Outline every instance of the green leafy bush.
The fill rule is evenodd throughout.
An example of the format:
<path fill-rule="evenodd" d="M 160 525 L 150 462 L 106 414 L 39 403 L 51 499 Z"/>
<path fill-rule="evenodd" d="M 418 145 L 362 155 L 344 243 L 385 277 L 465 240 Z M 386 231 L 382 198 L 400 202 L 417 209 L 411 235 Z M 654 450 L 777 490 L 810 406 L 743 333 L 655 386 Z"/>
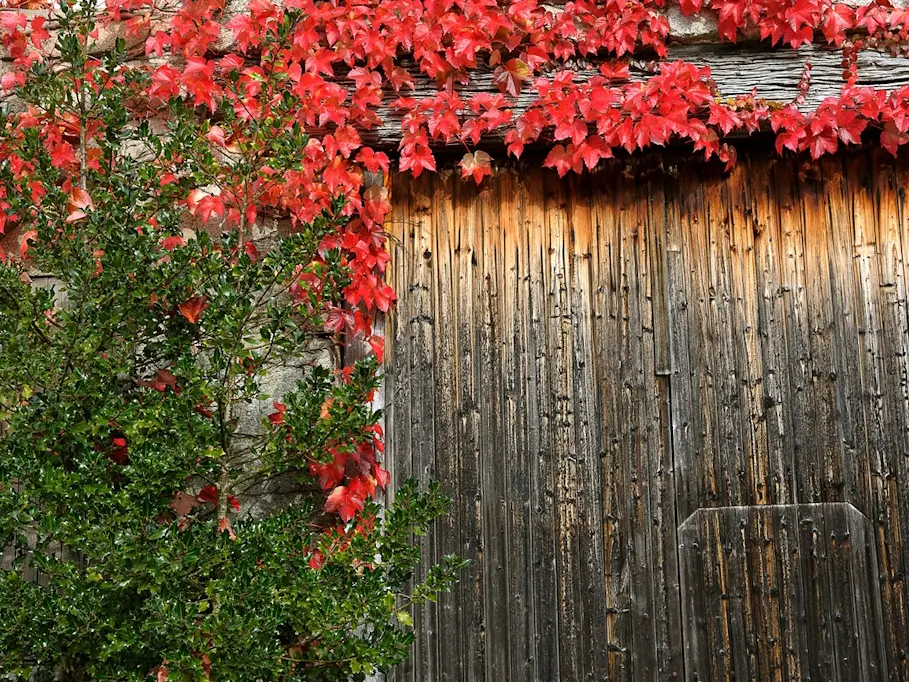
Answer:
<path fill-rule="evenodd" d="M 92 56 L 93 9 L 61 6 L 56 48 L 27 66 L 16 92 L 22 107 L 0 120 L 0 194 L 6 227 L 20 230 L 25 258 L 8 257 L 0 270 L 0 547 L 6 548 L 0 579 L 0 672 L 22 680 L 354 680 L 403 660 L 412 641 L 410 608 L 450 585 L 460 561 L 450 556 L 420 584 L 407 589 L 420 556 L 412 540 L 447 508 L 436 486 L 420 493 L 411 482 L 398 487 L 392 507 L 383 510 L 371 499 L 389 477 L 377 461 L 383 440 L 371 399 L 380 382 L 375 356 L 342 371 L 313 356 L 313 348 L 331 338 L 368 332 L 369 304 L 341 305 L 364 281 L 373 286 L 383 241 L 371 242 L 372 266 L 357 265 L 361 235 L 377 231 L 349 212 L 350 192 L 336 192 L 321 204 L 291 201 L 324 171 L 303 166 L 310 140 L 292 120 L 292 96 L 256 120 L 239 118 L 228 103 L 204 116 L 176 95 L 153 103 L 149 71 L 128 66 L 122 38 L 111 53 Z M 267 248 L 249 239 L 258 220 L 289 208 L 300 215 L 313 213 L 272 238 Z M 277 70 L 260 78 L 263 99 L 281 79 Z M 221 136 L 226 129 L 237 146 L 226 150 Z M 241 87 L 236 68 L 224 80 Z"/>

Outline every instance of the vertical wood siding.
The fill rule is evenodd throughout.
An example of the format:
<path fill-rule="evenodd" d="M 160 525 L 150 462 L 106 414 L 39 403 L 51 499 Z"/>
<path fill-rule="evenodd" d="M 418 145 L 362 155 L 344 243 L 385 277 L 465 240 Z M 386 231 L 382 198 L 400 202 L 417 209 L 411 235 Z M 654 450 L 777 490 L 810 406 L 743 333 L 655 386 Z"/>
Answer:
<path fill-rule="evenodd" d="M 632 180 L 617 172 L 561 179 L 534 166 L 502 171 L 478 189 L 450 173 L 392 178 L 393 260 L 389 275 L 401 301 L 388 322 L 387 453 L 394 481 L 439 479 L 455 505 L 423 544 L 430 557 L 456 552 L 472 561 L 458 586 L 417 619 L 414 658 L 391 674 L 397 682 L 609 680 L 909 680 L 909 310 L 909 215 L 903 201 L 909 166 L 871 151 L 806 166 L 757 154 L 744 155 L 730 176 L 693 163 L 674 173 L 644 173 Z"/>

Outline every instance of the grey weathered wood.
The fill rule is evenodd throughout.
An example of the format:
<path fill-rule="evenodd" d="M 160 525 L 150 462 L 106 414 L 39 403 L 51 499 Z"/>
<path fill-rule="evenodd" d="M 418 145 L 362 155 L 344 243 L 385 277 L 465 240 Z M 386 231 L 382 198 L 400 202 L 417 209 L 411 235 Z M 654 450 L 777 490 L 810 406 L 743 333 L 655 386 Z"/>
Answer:
<path fill-rule="evenodd" d="M 458 552 L 473 560 L 460 585 L 440 603 L 437 630 L 421 622 L 414 663 L 395 672 L 395 680 L 639 680 L 698 679 L 884 679 L 909 679 L 907 587 L 903 574 L 909 554 L 909 303 L 906 292 L 909 227 L 902 191 L 909 167 L 872 149 L 810 165 L 752 150 L 729 176 L 671 155 L 638 158 L 632 178 L 609 171 L 566 181 L 530 163 L 500 170 L 480 191 L 448 170 L 427 182 L 394 177 L 392 232 L 401 240 L 390 272 L 402 300 L 394 314 L 389 383 L 422 397 L 390 401 L 389 456 L 395 479 L 430 466 L 456 501 L 452 517 L 439 523 L 432 552 Z M 698 549 L 679 522 L 697 511 Z M 432 256 L 411 228 L 429 224 Z M 811 504 L 810 518 L 772 510 Z M 435 320 L 432 334 L 415 333 L 419 319 Z"/>

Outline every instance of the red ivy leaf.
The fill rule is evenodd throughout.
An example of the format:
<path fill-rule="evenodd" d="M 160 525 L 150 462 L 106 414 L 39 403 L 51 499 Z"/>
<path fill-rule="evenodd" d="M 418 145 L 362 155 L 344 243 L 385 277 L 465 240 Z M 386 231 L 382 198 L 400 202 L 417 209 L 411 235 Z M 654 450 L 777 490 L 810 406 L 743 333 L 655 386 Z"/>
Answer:
<path fill-rule="evenodd" d="M 436 164 L 432 153 L 427 145 L 420 144 L 415 146 L 412 150 L 403 150 L 400 157 L 399 164 L 399 168 L 403 171 L 410 170 L 414 177 L 418 177 L 424 169 L 436 172 Z"/>
<path fill-rule="evenodd" d="M 260 256 L 256 246 L 252 241 L 249 241 L 244 244 L 244 249 L 247 256 L 254 262 L 258 260 Z"/>
<path fill-rule="evenodd" d="M 268 415 L 268 420 L 274 425 L 278 425 L 283 424 L 286 411 L 286 405 L 279 402 L 274 402 L 273 405 L 276 411 Z"/>
<path fill-rule="evenodd" d="M 378 485 L 381 489 L 385 489 L 388 485 L 390 481 L 390 476 L 389 472 L 384 469 L 380 466 L 376 465 L 375 470 L 375 477 Z"/>
<path fill-rule="evenodd" d="M 702 5 L 702 0 L 680 0 L 679 6 L 682 14 L 688 16 L 700 12 Z"/>
<path fill-rule="evenodd" d="M 326 500 L 324 508 L 326 512 L 337 512 L 343 521 L 347 522 L 355 516 L 358 511 L 362 511 L 365 504 L 365 500 L 357 486 L 352 483 L 350 486 L 339 485 L 332 492 Z"/>
<path fill-rule="evenodd" d="M 472 153 L 469 152 L 465 154 L 459 164 L 461 171 L 461 175 L 464 179 L 472 177 L 478 186 L 482 182 L 483 178 L 492 174 L 491 163 L 491 157 L 485 151 L 477 151 Z"/>
<path fill-rule="evenodd" d="M 75 222 L 87 217 L 86 211 L 93 208 L 93 202 L 88 192 L 81 188 L 77 187 L 72 190 L 69 196 L 67 203 L 67 208 L 69 213 L 66 219 L 67 223 Z"/>
<path fill-rule="evenodd" d="M 38 235 L 37 230 L 28 230 L 23 233 L 21 237 L 20 250 L 22 258 L 27 258 L 27 255 L 29 247 L 29 243 L 37 240 Z"/>
<path fill-rule="evenodd" d="M 208 305 L 208 300 L 207 296 L 202 295 L 193 297 L 182 303 L 178 307 L 179 311 L 190 323 L 195 324 L 200 320 L 202 314 Z"/>
<path fill-rule="evenodd" d="M 320 550 L 316 549 L 313 552 L 309 560 L 309 567 L 314 570 L 319 570 L 323 567 L 324 563 L 324 555 Z"/>
<path fill-rule="evenodd" d="M 378 363 L 383 363 L 385 339 L 379 335 L 372 335 L 369 339 L 369 343 Z"/>
<path fill-rule="evenodd" d="M 502 92 L 509 94 L 513 97 L 517 98 L 520 93 L 523 83 L 531 79 L 532 75 L 532 71 L 525 62 L 519 59 L 513 58 L 503 65 L 499 65 L 494 71 L 493 82 Z"/>
<path fill-rule="evenodd" d="M 201 502 L 207 502 L 213 505 L 217 505 L 218 495 L 218 491 L 215 485 L 209 484 L 202 488 L 196 497 Z"/>
<path fill-rule="evenodd" d="M 175 235 L 166 237 L 162 242 L 162 246 L 164 249 L 169 251 L 182 246 L 186 243 L 182 237 L 182 236 Z"/>
<path fill-rule="evenodd" d="M 880 138 L 881 145 L 888 151 L 895 156 L 900 146 L 909 142 L 909 134 L 899 130 L 893 122 L 889 121 L 885 125 Z"/>
<path fill-rule="evenodd" d="M 116 436 L 111 439 L 112 447 L 110 454 L 110 458 L 118 464 L 123 465 L 129 462 L 128 448 L 126 439 L 121 436 Z"/>
<path fill-rule="evenodd" d="M 574 154 L 574 144 L 567 147 L 560 145 L 555 145 L 547 156 L 544 162 L 544 167 L 556 169 L 560 177 L 564 177 L 570 171 L 580 172 L 581 168 L 581 159 L 575 159 Z"/>
<path fill-rule="evenodd" d="M 169 506 L 178 517 L 184 517 L 189 514 L 192 510 L 202 504 L 197 497 L 188 494 L 183 491 L 177 491 Z"/>

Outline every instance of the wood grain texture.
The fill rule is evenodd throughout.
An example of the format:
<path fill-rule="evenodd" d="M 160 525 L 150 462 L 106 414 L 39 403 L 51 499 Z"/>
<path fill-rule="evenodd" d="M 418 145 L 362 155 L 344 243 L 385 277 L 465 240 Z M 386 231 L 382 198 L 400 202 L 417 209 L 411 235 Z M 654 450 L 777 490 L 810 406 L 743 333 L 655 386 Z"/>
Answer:
<path fill-rule="evenodd" d="M 881 680 L 888 679 L 879 601 L 873 599 L 877 569 L 870 521 L 849 503 L 820 503 L 699 509 L 680 526 L 680 556 L 685 586 L 686 620 L 700 626 L 686 629 L 686 677 L 693 680 Z M 780 630 L 780 619 L 796 626 Z M 790 597 L 780 604 L 780 594 Z"/>
<path fill-rule="evenodd" d="M 398 682 L 437 680 L 840 680 L 909 680 L 909 594 L 904 576 L 909 557 L 909 215 L 904 205 L 909 163 L 869 150 L 807 166 L 751 148 L 729 176 L 670 155 L 641 157 L 632 178 L 613 170 L 562 180 L 532 162 L 501 170 L 479 189 L 447 170 L 428 178 L 393 177 L 390 229 L 395 245 L 389 275 L 402 300 L 388 321 L 388 462 L 395 480 L 437 477 L 456 503 L 424 547 L 431 557 L 453 552 L 472 560 L 459 585 L 419 622 L 413 660 L 391 673 Z"/>

